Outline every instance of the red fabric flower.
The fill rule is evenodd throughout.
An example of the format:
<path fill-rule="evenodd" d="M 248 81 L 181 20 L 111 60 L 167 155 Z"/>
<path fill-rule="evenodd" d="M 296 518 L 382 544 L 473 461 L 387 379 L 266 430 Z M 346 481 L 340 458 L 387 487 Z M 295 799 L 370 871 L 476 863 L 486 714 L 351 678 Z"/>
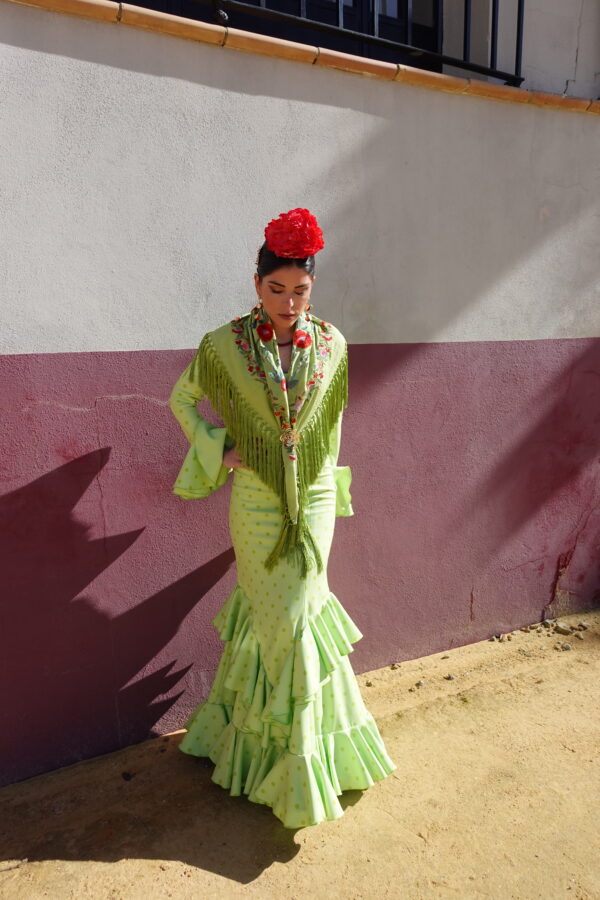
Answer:
<path fill-rule="evenodd" d="M 256 330 L 258 334 L 262 341 L 266 342 L 270 341 L 273 337 L 274 331 L 273 327 L 270 323 L 266 322 L 258 325 Z"/>
<path fill-rule="evenodd" d="M 298 258 L 305 258 L 313 255 L 323 248 L 324 244 L 321 230 L 316 219 L 308 209 L 297 208 L 281 214 L 278 218 L 270 221 L 264 231 L 267 247 L 279 257 Z"/>
<path fill-rule="evenodd" d="M 312 339 L 310 335 L 305 331 L 301 329 L 296 329 L 294 336 L 294 342 L 295 346 L 301 348 L 305 348 L 309 347 L 312 343 Z"/>

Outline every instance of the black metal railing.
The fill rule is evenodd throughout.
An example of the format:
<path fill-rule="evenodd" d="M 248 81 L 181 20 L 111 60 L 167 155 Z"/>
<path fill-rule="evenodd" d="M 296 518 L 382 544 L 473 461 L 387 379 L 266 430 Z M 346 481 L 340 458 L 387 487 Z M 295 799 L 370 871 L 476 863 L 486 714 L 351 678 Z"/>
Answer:
<path fill-rule="evenodd" d="M 511 22 L 514 42 L 514 71 L 505 71 L 497 68 L 500 0 L 483 0 L 487 14 L 486 34 L 479 36 L 479 43 L 488 45 L 487 62 L 475 62 L 472 58 L 473 29 L 472 0 L 463 0 L 462 21 L 449 22 L 448 17 L 457 15 L 456 3 L 445 12 L 443 0 L 146 0 L 140 0 L 143 6 L 199 20 L 214 22 L 236 28 L 368 57 L 440 72 L 444 65 L 492 77 L 512 86 L 519 86 L 523 80 L 521 73 L 524 9 L 525 0 L 518 0 L 515 21 Z M 462 55 L 454 57 L 442 52 L 445 20 L 459 36 L 462 30 Z M 483 12 L 480 4 L 477 8 L 477 23 L 481 30 Z"/>

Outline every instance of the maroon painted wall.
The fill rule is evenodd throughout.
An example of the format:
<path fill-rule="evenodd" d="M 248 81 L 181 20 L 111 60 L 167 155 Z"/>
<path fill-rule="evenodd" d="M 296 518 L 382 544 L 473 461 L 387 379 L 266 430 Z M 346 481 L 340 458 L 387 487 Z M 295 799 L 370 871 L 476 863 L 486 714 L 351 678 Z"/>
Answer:
<path fill-rule="evenodd" d="M 0 675 L 2 683 L 0 774 L 4 784 L 181 727 L 191 708 L 206 697 L 223 647 L 210 621 L 235 585 L 235 562 L 226 524 L 230 485 L 205 500 L 185 501 L 170 493 L 187 442 L 166 403 L 172 385 L 194 350 L 5 356 L 0 359 L 0 398 L 3 429 L 1 523 Z M 330 586 L 364 633 L 351 658 L 356 673 L 475 641 L 552 614 L 589 609 L 600 599 L 600 339 L 351 345 L 350 349 L 350 405 L 345 414 L 340 464 L 351 464 L 354 517 L 338 518 L 329 567 Z M 200 411 L 218 423 L 204 402 Z"/>

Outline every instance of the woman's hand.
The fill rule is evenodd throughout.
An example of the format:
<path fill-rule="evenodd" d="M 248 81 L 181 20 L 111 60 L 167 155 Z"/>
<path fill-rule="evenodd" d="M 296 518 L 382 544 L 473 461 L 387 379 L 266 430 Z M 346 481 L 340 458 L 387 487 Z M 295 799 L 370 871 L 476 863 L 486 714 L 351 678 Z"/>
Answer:
<path fill-rule="evenodd" d="M 225 450 L 223 456 L 223 465 L 228 468 L 243 468 L 248 469 L 249 467 L 245 466 L 238 453 L 236 445 L 233 446 Z"/>

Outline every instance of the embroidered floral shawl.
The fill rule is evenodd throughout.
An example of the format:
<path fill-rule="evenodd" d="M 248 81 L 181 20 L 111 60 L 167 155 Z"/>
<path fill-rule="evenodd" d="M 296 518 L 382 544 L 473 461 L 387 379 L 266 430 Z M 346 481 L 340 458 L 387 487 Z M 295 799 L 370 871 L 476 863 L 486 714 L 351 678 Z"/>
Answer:
<path fill-rule="evenodd" d="M 346 340 L 336 327 L 309 312 L 300 315 L 295 326 L 311 338 L 293 342 L 289 370 L 284 374 L 275 335 L 269 340 L 262 340 L 260 325 L 270 321 L 262 308 L 257 307 L 204 335 L 191 365 L 189 379 L 200 386 L 232 437 L 243 463 L 257 473 L 263 482 L 279 496 L 283 522 L 279 537 L 264 565 L 271 570 L 281 556 L 298 560 L 303 578 L 315 564 L 320 572 L 324 564 L 306 521 L 305 508 L 308 488 L 320 472 L 328 453 L 331 430 L 348 402 L 348 357 Z"/>

